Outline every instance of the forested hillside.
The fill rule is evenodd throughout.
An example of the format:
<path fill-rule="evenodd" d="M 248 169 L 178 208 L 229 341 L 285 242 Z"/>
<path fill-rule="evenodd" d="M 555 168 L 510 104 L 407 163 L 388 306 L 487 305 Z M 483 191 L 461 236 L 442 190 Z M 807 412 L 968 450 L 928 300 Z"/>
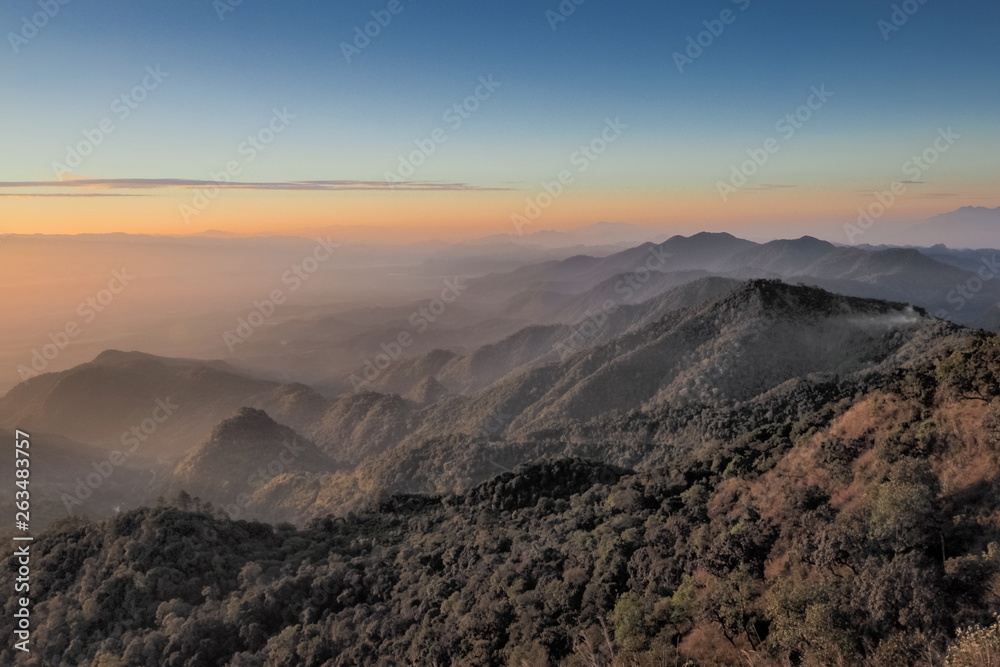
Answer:
<path fill-rule="evenodd" d="M 40 537 L 33 548 L 34 661 L 5 647 L 0 657 L 5 664 L 81 665 L 490 665 L 520 667 L 551 665 L 990 665 L 1000 649 L 992 614 L 1000 601 L 1000 338 L 970 333 L 955 349 L 936 348 L 899 370 L 881 372 L 855 393 L 807 391 L 776 394 L 771 419 L 732 439 L 662 448 L 655 462 L 633 470 L 581 458 L 546 458 L 501 474 L 463 493 L 437 496 L 400 495 L 359 513 L 314 520 L 305 529 L 229 520 L 205 514 L 196 499 L 129 512 L 101 522 L 69 521 Z M 17 559 L 7 556 L 0 585 L 11 588 Z"/>

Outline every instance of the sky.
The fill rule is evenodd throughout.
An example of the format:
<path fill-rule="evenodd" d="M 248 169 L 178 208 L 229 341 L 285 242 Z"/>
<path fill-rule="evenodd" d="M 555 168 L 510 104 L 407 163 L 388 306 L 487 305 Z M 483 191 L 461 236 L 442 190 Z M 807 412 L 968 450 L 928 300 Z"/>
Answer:
<path fill-rule="evenodd" d="M 344 3 L 219 0 L 124 1 L 9 0 L 0 7 L 3 158 L 0 162 L 0 233 L 188 233 L 213 229 L 252 234 L 344 225 L 385 233 L 443 237 L 526 232 L 615 220 L 659 227 L 722 229 L 746 234 L 779 227 L 828 238 L 898 183 L 885 218 L 919 219 L 964 206 L 998 206 L 1000 6 L 988 0 L 843 1 L 737 0 L 612 3 L 608 0 L 380 0 Z"/>

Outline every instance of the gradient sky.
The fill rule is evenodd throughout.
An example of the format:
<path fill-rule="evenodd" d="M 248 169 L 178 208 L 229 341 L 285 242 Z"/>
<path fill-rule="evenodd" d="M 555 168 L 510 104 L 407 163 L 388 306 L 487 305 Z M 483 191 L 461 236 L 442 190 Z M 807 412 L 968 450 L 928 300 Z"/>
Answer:
<path fill-rule="evenodd" d="M 951 127 L 962 138 L 901 197 L 889 217 L 921 218 L 965 205 L 996 206 L 1000 153 L 1000 39 L 1000 6 L 985 0 L 928 0 L 886 41 L 877 21 L 891 19 L 894 3 L 869 0 L 826 2 L 739 0 L 612 3 L 607 0 L 587 0 L 553 30 L 545 11 L 559 11 L 559 0 L 399 0 L 403 10 L 348 63 L 341 45 L 390 2 L 243 1 L 222 17 L 211 0 L 69 2 L 15 52 L 9 34 L 22 32 L 24 18 L 40 11 L 37 0 L 9 0 L 0 7 L 3 153 L 0 163 L 0 231 L 56 233 L 103 232 L 193 233 L 208 229 L 256 232 L 334 225 L 410 228 L 437 235 L 512 232 L 511 217 L 564 169 L 574 180 L 526 231 L 612 220 L 664 226 L 690 225 L 739 231 L 785 224 L 825 237 L 902 174 L 902 164 L 932 144 L 939 128 Z M 807 101 L 812 86 L 824 86 L 834 94 L 729 201 L 722 201 L 716 184 L 776 132 L 775 122 Z M 66 163 L 67 151 L 108 118 L 115 127 L 72 174 L 91 184 L 53 188 L 53 163 Z M 259 185 L 223 191 L 203 210 L 186 221 L 179 210 L 199 193 L 197 181 L 209 180 L 232 160 L 242 167 L 237 180 Z M 448 137 L 412 176 L 417 185 L 386 191 L 385 175 L 439 127 Z M 680 73 L 672 57 L 726 9 L 736 19 Z M 629 126 L 582 174 L 571 160 L 576 150 L 599 135 L 610 117 Z M 477 90 L 479 77 L 492 77 L 502 85 L 455 129 L 443 113 Z M 296 116 L 252 162 L 239 146 L 271 121 L 275 108 Z M 149 67 L 169 74 L 122 120 L 114 100 L 143 82 Z"/>

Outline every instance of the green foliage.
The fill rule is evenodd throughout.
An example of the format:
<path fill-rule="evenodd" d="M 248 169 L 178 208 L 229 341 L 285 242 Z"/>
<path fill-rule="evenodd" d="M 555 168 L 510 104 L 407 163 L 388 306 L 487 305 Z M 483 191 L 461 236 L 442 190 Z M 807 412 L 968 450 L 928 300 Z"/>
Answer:
<path fill-rule="evenodd" d="M 984 334 L 978 336 L 972 345 L 955 352 L 937 367 L 937 378 L 945 391 L 964 399 L 977 400 L 989 403 L 993 399 L 1000 395 L 1000 336 Z"/>
<path fill-rule="evenodd" d="M 723 478 L 736 477 L 743 477 L 753 469 L 753 460 L 742 454 L 738 454 L 731 459 L 723 473 Z"/>
<path fill-rule="evenodd" d="M 943 438 L 935 421 L 929 419 L 923 420 L 918 420 L 898 426 L 876 441 L 875 452 L 880 459 L 890 464 L 895 463 L 906 457 L 926 457 L 942 449 Z"/>
<path fill-rule="evenodd" d="M 631 648 L 644 638 L 646 633 L 645 620 L 646 613 L 642 599 L 630 590 L 620 596 L 609 617 L 614 633 L 615 640 L 619 646 Z"/>
<path fill-rule="evenodd" d="M 906 459 L 897 463 L 890 472 L 890 479 L 875 488 L 870 521 L 870 538 L 877 543 L 884 544 L 895 552 L 901 552 L 920 547 L 927 548 L 936 534 L 939 485 L 925 460 Z"/>
<path fill-rule="evenodd" d="M 706 611 L 713 618 L 719 622 L 727 636 L 731 639 L 740 635 L 745 636 L 751 646 L 756 646 L 760 641 L 757 625 L 761 618 L 758 609 L 760 595 L 763 589 L 763 582 L 755 577 L 750 567 L 741 564 L 727 576 L 719 581 L 710 594 Z"/>
<path fill-rule="evenodd" d="M 853 476 L 850 467 L 864 449 L 864 442 L 856 440 L 849 440 L 839 437 L 829 436 L 823 438 L 820 442 L 817 457 L 817 463 L 827 470 L 835 480 L 844 483 L 849 483 Z"/>
<path fill-rule="evenodd" d="M 696 588 L 694 580 L 692 576 L 685 574 L 682 578 L 680 584 L 670 599 L 669 623 L 679 625 L 693 620 L 696 606 Z"/>

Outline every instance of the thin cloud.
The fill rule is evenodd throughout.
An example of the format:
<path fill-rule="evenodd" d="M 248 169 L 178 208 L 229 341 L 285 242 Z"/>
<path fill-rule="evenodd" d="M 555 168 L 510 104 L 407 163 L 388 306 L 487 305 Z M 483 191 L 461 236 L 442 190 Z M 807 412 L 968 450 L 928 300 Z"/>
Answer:
<path fill-rule="evenodd" d="M 0 193 L 0 197 L 22 197 L 37 198 L 60 197 L 145 197 L 150 195 L 138 194 L 106 193 Z"/>
<path fill-rule="evenodd" d="M 763 184 L 756 186 L 745 189 L 751 191 L 766 191 L 778 189 L 793 188 L 797 188 L 798 186 L 794 184 Z"/>
<path fill-rule="evenodd" d="M 854 190 L 856 193 L 871 194 L 878 190 L 884 189 L 884 184 L 871 188 L 861 188 Z M 893 182 L 908 185 L 926 184 L 926 181 L 918 180 L 898 180 Z M 917 196 L 916 194 L 911 196 Z"/>
<path fill-rule="evenodd" d="M 328 191 L 365 191 L 396 190 L 419 191 L 490 191 L 511 189 L 478 186 L 466 183 L 456 183 L 421 181 L 398 182 L 350 180 L 321 180 L 265 182 L 239 182 L 221 183 L 211 180 L 177 179 L 74 179 L 62 181 L 40 181 L 0 182 L 0 189 L 65 188 L 99 188 L 129 190 L 186 189 L 214 188 L 234 190 Z"/>

